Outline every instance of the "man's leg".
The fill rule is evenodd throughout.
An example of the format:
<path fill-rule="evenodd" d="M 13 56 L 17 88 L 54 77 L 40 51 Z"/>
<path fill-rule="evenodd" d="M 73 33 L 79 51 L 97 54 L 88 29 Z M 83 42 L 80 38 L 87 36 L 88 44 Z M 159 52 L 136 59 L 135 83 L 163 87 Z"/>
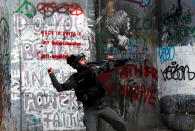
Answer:
<path fill-rule="evenodd" d="M 86 127 L 86 131 L 97 131 L 97 111 L 92 109 L 88 109 L 90 110 L 85 111 L 83 119 L 84 124 Z"/>
<path fill-rule="evenodd" d="M 103 109 L 99 115 L 101 119 L 102 118 L 103 119 L 111 125 L 115 130 L 120 131 L 127 131 L 127 129 L 124 122 L 118 115 L 118 114 L 109 107 L 105 107 L 107 108 Z"/>

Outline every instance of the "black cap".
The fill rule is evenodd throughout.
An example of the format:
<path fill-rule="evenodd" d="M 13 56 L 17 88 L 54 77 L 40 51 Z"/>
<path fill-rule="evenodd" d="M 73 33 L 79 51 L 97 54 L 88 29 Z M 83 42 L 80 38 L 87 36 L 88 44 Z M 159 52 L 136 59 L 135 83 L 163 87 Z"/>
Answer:
<path fill-rule="evenodd" d="M 82 53 L 75 56 L 74 54 L 72 54 L 67 58 L 67 63 L 74 68 L 76 68 L 76 65 L 81 58 L 85 57 L 86 56 Z"/>

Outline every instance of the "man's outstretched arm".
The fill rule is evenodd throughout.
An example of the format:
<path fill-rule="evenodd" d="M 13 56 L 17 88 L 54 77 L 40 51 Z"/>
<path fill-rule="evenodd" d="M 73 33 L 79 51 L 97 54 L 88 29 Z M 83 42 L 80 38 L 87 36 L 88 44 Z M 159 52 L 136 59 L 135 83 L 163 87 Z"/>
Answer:
<path fill-rule="evenodd" d="M 77 83 L 73 81 L 75 80 L 71 77 L 64 83 L 63 84 L 59 83 L 59 82 L 56 78 L 56 76 L 55 76 L 52 68 L 49 68 L 48 71 L 50 77 L 53 85 L 56 89 L 59 93 L 60 92 L 70 90 L 73 88 L 75 87 L 73 86 L 77 86 L 75 84 Z"/>

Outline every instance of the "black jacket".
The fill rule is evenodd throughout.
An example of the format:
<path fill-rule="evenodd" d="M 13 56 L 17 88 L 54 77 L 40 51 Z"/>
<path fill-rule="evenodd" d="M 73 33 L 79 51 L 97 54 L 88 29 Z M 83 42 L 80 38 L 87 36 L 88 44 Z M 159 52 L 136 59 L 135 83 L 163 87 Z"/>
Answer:
<path fill-rule="evenodd" d="M 93 103 L 98 100 L 104 97 L 105 95 L 105 91 L 102 85 L 102 84 L 98 78 L 99 69 L 95 66 L 89 66 L 91 67 L 87 67 L 86 71 L 73 74 L 65 83 L 61 84 L 59 83 L 54 74 L 55 73 L 51 73 L 49 74 L 53 85 L 56 89 L 58 92 L 65 91 L 69 90 L 74 88 L 75 92 L 76 95 L 78 100 L 83 103 L 84 106 L 87 107 L 93 106 Z"/>

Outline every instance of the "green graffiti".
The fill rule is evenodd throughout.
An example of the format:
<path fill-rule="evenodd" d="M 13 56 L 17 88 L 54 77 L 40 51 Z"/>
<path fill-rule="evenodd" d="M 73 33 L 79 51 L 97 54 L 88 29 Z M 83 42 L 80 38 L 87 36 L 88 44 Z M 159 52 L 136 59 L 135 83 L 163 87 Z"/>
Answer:
<path fill-rule="evenodd" d="M 179 24 L 188 24 L 192 22 L 192 18 L 190 17 L 192 17 L 192 13 L 190 12 L 186 12 L 186 13 L 178 17 L 179 16 L 173 15 L 170 13 L 166 13 L 161 15 L 160 18 L 160 25 L 164 25 Z"/>
<path fill-rule="evenodd" d="M 3 62 L 4 65 L 8 65 L 9 63 L 9 56 L 6 56 L 5 54 Z"/>
<path fill-rule="evenodd" d="M 23 14 L 28 17 L 31 18 L 37 14 L 37 10 L 34 5 L 29 2 L 28 0 L 24 0 L 24 1 L 20 7 L 16 10 L 16 13 L 20 13 Z M 24 7 L 27 12 L 29 8 L 28 6 L 32 7 L 32 8 L 34 12 L 34 14 L 27 13 L 25 15 L 23 10 L 22 10 Z"/>
<path fill-rule="evenodd" d="M 170 33 L 169 34 L 169 37 L 168 35 L 167 40 L 171 40 L 182 41 L 184 38 L 190 36 L 188 37 L 192 37 L 195 38 L 195 27 L 191 27 L 183 26 L 185 27 L 178 28 L 174 28 L 174 31 L 170 31 L 173 30 L 171 28 L 167 28 L 166 32 Z"/>
<path fill-rule="evenodd" d="M 195 27 L 194 27 L 192 28 L 191 29 L 191 35 L 190 33 L 191 37 L 194 37 L 195 39 Z"/>
<path fill-rule="evenodd" d="M 195 38 L 195 32 L 194 34 L 195 28 L 195 27 L 188 27 L 187 25 L 191 23 L 192 21 L 192 13 L 189 11 L 188 11 L 184 13 L 183 14 L 178 16 L 179 15 L 174 15 L 170 13 L 166 13 L 161 15 L 160 18 L 160 26 L 163 27 L 167 27 L 163 29 L 164 34 L 165 33 L 168 33 L 167 39 L 168 41 L 172 41 L 175 40 L 177 42 L 182 42 L 185 38 L 190 37 Z"/>

